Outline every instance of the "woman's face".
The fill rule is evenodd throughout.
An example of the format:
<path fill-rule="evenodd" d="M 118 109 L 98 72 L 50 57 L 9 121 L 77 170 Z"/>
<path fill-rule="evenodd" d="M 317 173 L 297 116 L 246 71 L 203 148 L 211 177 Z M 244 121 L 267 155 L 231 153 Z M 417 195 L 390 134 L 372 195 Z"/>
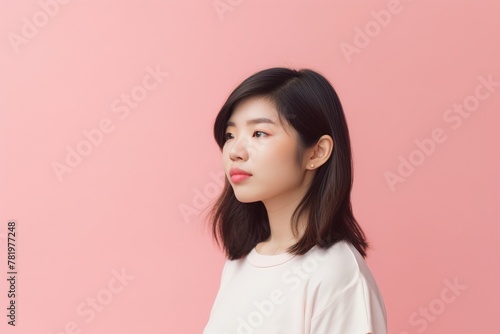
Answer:
<path fill-rule="evenodd" d="M 228 122 L 225 135 L 226 141 L 222 149 L 223 162 L 226 175 L 233 188 L 236 198 L 241 202 L 246 203 L 260 201 L 271 204 L 285 205 L 290 202 L 300 200 L 308 189 L 309 181 L 305 176 L 305 166 L 297 166 L 295 158 L 298 145 L 298 139 L 296 131 L 291 127 L 287 127 L 287 133 L 279 120 L 277 111 L 272 103 L 265 99 L 256 97 L 245 100 L 239 103 L 233 112 Z M 239 168 L 251 174 L 251 176 L 244 178 L 236 176 L 232 178 L 230 174 L 232 168 Z"/>

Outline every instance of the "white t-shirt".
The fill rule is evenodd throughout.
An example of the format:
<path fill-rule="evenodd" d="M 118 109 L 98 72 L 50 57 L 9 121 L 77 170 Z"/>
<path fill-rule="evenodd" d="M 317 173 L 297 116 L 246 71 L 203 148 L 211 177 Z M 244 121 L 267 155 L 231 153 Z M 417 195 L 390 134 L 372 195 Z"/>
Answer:
<path fill-rule="evenodd" d="M 340 241 L 325 251 L 314 245 L 306 254 L 297 256 L 287 253 L 275 255 L 262 255 L 254 249 L 246 256 L 237 260 L 227 260 L 224 266 L 219 289 L 203 334 L 356 334 L 387 334 L 386 310 L 383 299 L 375 280 L 361 255 L 350 242 Z"/>

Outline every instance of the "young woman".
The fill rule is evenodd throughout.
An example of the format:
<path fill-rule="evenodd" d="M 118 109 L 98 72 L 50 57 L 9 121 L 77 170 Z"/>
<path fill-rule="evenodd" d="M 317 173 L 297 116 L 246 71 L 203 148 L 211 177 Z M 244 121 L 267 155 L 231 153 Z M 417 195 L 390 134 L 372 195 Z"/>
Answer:
<path fill-rule="evenodd" d="M 227 257 L 222 273 L 219 289 L 203 334 L 277 333 L 290 334 L 386 334 L 387 330 L 385 305 L 379 288 L 364 260 L 369 245 L 363 231 L 353 216 L 350 200 L 352 184 L 352 162 L 349 133 L 342 106 L 333 87 L 320 73 L 307 69 L 270 68 L 259 72 L 244 80 L 231 94 L 216 117 L 214 128 L 215 139 L 222 151 L 223 166 L 227 177 L 222 194 L 215 203 L 209 217 L 214 238 L 224 250 Z"/>

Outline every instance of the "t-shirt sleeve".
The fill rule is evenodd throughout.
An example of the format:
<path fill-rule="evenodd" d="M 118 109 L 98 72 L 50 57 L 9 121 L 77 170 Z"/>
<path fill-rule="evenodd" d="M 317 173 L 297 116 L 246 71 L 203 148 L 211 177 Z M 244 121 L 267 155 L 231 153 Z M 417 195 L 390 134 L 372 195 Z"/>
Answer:
<path fill-rule="evenodd" d="M 221 273 L 219 290 L 223 290 L 234 275 L 234 268 L 235 264 L 234 261 L 232 261 L 228 259 L 226 259 L 223 266 Z"/>
<path fill-rule="evenodd" d="M 231 278 L 233 273 L 232 270 L 232 261 L 226 259 L 222 268 L 221 272 L 219 285 L 210 314 L 212 314 L 214 310 L 218 304 L 219 300 L 220 299 L 224 289 Z"/>
<path fill-rule="evenodd" d="M 348 287 L 338 295 L 311 319 L 311 334 L 387 334 L 386 315 L 385 307 L 382 297 L 378 288 L 371 286 L 364 276 L 360 273 L 359 277 Z"/>

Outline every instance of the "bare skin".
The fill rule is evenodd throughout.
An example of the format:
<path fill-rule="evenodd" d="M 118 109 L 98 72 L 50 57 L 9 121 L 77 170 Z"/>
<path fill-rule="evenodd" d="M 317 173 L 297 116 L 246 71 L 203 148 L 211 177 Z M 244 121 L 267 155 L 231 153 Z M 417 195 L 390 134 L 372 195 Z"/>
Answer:
<path fill-rule="evenodd" d="M 260 98 L 253 98 L 244 101 L 237 106 L 230 118 L 231 125 L 226 128 L 226 141 L 222 154 L 225 172 L 233 188 L 236 197 L 239 201 L 248 203 L 258 201 L 262 201 L 267 211 L 271 233 L 269 239 L 256 244 L 256 252 L 265 255 L 281 254 L 300 239 L 304 231 L 306 222 L 305 217 L 299 221 L 299 235 L 294 236 L 291 225 L 291 216 L 299 203 L 309 188 L 318 167 L 325 163 L 331 155 L 334 144 L 330 135 L 323 135 L 313 147 L 306 150 L 300 166 L 295 163 L 295 155 L 298 145 L 297 133 L 292 127 L 279 123 L 278 113 L 273 104 L 266 99 Z M 242 182 L 232 182 L 229 172 L 232 167 L 239 167 L 253 175 Z M 271 120 L 272 124 L 267 122 L 247 123 L 251 119 L 264 118 Z"/>

